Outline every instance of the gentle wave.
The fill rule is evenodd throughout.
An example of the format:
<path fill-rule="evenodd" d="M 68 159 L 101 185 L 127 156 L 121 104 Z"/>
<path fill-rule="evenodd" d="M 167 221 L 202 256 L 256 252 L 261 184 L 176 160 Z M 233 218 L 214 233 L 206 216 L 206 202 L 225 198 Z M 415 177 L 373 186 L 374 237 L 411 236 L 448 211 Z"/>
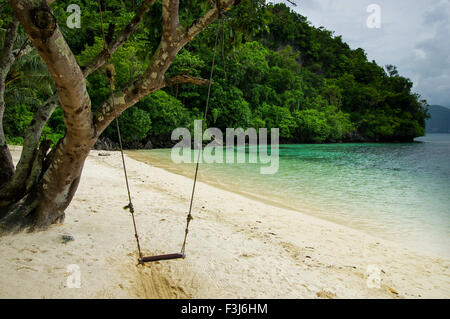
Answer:
<path fill-rule="evenodd" d="M 199 179 L 217 186 L 277 205 L 289 208 L 365 231 L 374 235 L 401 242 L 413 248 L 421 248 L 440 255 L 450 256 L 450 135 L 437 134 L 421 138 L 419 143 L 389 144 L 332 144 L 310 145 L 279 145 L 280 163 L 279 171 L 273 175 L 261 175 L 259 169 L 263 164 L 201 164 Z M 170 148 L 147 151 L 131 151 L 127 153 L 132 157 L 192 178 L 195 164 L 174 164 L 170 157 Z M 235 153 L 242 151 L 234 149 Z"/>

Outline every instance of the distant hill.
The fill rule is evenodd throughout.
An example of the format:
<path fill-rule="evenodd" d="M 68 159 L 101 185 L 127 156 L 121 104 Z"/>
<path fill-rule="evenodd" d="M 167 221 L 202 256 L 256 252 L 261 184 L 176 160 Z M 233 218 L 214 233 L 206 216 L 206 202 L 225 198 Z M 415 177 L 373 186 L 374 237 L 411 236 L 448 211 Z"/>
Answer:
<path fill-rule="evenodd" d="M 432 118 L 427 119 L 426 124 L 426 132 L 431 133 L 450 133 L 450 109 L 446 107 L 438 105 L 431 105 L 429 108 L 429 112 Z"/>

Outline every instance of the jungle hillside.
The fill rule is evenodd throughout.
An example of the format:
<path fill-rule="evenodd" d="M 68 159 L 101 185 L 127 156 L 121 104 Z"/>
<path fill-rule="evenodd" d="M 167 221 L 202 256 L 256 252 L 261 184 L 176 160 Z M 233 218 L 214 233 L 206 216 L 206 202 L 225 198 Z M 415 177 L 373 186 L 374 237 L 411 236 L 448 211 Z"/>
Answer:
<path fill-rule="evenodd" d="M 412 91 L 413 83 L 399 73 L 394 65 L 380 66 L 374 61 L 369 61 L 363 48 L 353 49 L 331 31 L 312 26 L 308 19 L 284 4 L 269 4 L 254 6 L 254 0 L 243 0 L 232 10 L 224 13 L 224 25 L 215 22 L 181 50 L 167 72 L 168 77 L 182 74 L 208 79 L 217 27 L 221 27 L 218 45 L 207 125 L 221 129 L 229 127 L 279 128 L 282 143 L 361 142 L 371 141 L 403 142 L 424 135 L 428 104 Z M 170 133 L 177 127 L 192 127 L 194 119 L 200 119 L 207 94 L 207 87 L 180 83 L 154 92 L 123 113 L 119 119 L 124 143 L 127 148 L 162 147 L 170 145 Z M 7 143 L 21 145 L 37 107 L 54 95 L 56 87 L 43 61 L 27 40 L 26 33 L 20 28 L 14 47 L 16 58 L 5 80 L 5 110 L 3 122 Z M 73 0 L 61 0 L 53 3 L 52 8 L 61 31 L 81 66 L 85 65 L 104 49 L 97 1 Z M 143 74 L 149 63 L 151 48 L 156 49 L 161 32 L 161 1 L 156 1 L 142 25 L 126 43 L 113 54 L 111 61 L 116 69 L 116 87 L 124 87 Z M 140 1 L 103 0 L 103 25 L 109 37 L 126 26 L 138 6 Z M 107 78 L 102 73 L 96 72 L 87 77 L 87 87 L 94 112 L 110 94 Z M 55 144 L 66 132 L 62 107 L 57 107 L 44 128 L 42 138 Z M 81 7 L 81 28 L 70 28 L 65 24 L 71 13 L 65 10 L 73 2 Z M 204 9 L 188 1 L 180 1 L 187 9 L 179 14 L 186 23 L 194 21 L 195 16 Z M 117 133 L 113 124 L 102 133 L 101 139 L 117 143 Z M 1 42 L 5 37 L 8 22 L 7 18 L 0 20 Z M 8 17 L 8 6 L 3 6 L 1 17 Z"/>

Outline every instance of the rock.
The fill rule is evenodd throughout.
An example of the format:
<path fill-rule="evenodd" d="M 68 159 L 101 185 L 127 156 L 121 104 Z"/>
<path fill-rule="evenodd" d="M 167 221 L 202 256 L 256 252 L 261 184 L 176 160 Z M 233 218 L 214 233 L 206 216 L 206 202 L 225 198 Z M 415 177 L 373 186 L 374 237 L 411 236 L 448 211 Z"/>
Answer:
<path fill-rule="evenodd" d="M 127 149 L 133 149 L 135 150 L 139 149 L 143 149 L 144 147 L 144 146 L 141 142 L 137 141 L 133 141 L 129 143 L 126 146 Z"/>
<path fill-rule="evenodd" d="M 394 289 L 390 287 L 389 286 L 389 291 L 394 294 L 398 295 L 399 293 Z"/>
<path fill-rule="evenodd" d="M 327 291 L 324 290 L 317 292 L 316 295 L 318 298 L 328 299 L 332 299 L 336 298 L 336 294 L 330 291 Z"/>
<path fill-rule="evenodd" d="M 66 244 L 68 242 L 73 241 L 75 240 L 73 236 L 69 234 L 65 234 L 61 236 L 61 239 L 62 243 Z"/>
<path fill-rule="evenodd" d="M 119 150 L 119 144 L 115 142 L 114 142 L 109 139 L 105 137 L 100 137 L 96 142 L 93 147 L 93 149 L 98 150 L 110 151 L 114 151 Z"/>
<path fill-rule="evenodd" d="M 144 146 L 144 149 L 149 150 L 153 149 L 153 145 L 150 139 L 149 139 Z"/>
<path fill-rule="evenodd" d="M 174 146 L 177 142 L 178 141 L 172 141 L 170 132 L 165 132 L 167 133 L 163 133 L 155 137 L 152 137 L 151 140 L 153 147 L 160 148 L 170 148 Z"/>

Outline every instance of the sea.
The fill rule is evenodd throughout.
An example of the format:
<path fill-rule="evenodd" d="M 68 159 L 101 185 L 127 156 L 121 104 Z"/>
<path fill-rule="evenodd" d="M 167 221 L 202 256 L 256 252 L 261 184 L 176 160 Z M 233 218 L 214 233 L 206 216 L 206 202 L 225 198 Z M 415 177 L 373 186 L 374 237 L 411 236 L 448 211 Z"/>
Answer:
<path fill-rule="evenodd" d="M 372 235 L 400 243 L 407 247 L 428 252 L 433 255 L 450 257 L 450 134 L 429 134 L 410 143 L 354 143 L 332 144 L 291 144 L 278 146 L 279 158 L 278 172 L 271 174 L 261 174 L 261 167 L 267 165 L 260 162 L 259 157 L 257 163 L 200 163 L 198 180 L 227 190 L 269 203 L 275 206 L 287 208 L 360 230 Z M 193 178 L 195 169 L 195 163 L 175 163 L 172 158 L 170 149 L 127 151 L 131 157 L 188 177 Z M 245 153 L 247 161 L 252 153 L 259 150 L 247 147 L 223 148 L 224 158 L 226 152 L 233 152 L 236 159 L 239 153 Z"/>

